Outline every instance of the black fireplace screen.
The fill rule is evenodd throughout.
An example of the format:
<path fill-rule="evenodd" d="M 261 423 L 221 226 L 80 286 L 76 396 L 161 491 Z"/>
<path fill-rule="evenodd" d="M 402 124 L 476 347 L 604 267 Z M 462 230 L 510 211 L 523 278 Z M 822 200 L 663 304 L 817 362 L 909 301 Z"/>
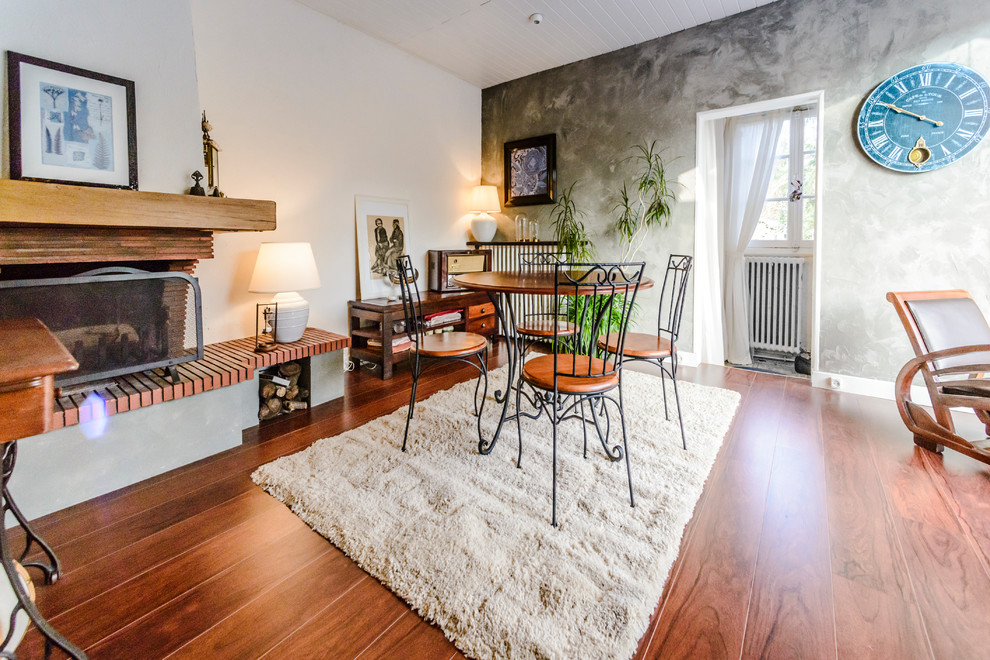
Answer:
<path fill-rule="evenodd" d="M 130 268 L 104 268 L 72 277 L 0 281 L 0 319 L 38 317 L 60 340 L 80 364 L 79 370 L 54 377 L 57 386 L 64 386 L 181 363 L 203 358 L 200 290 L 196 279 L 182 272 L 151 273 Z"/>

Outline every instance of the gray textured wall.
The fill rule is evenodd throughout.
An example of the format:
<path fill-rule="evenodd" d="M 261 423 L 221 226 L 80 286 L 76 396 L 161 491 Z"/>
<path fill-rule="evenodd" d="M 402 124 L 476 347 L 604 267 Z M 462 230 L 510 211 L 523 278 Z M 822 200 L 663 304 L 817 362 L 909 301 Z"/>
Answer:
<path fill-rule="evenodd" d="M 617 243 L 605 228 L 613 216 L 614 194 L 628 174 L 628 166 L 618 161 L 634 143 L 655 139 L 664 146 L 671 172 L 682 184 L 670 228 L 654 235 L 644 255 L 657 278 L 669 252 L 694 253 L 694 208 L 696 117 L 697 112 L 825 89 L 825 141 L 823 154 L 821 334 L 820 370 L 892 381 L 911 350 L 884 293 L 889 290 L 967 288 L 990 313 L 987 249 L 990 245 L 990 138 L 961 161 L 937 171 L 913 175 L 892 173 L 871 162 L 858 148 L 854 122 L 861 102 L 879 82 L 907 66 L 930 61 L 956 61 L 990 76 L 990 11 L 981 0 L 945 0 L 935 5 L 914 0 L 783 0 L 744 14 L 484 90 L 482 106 L 483 183 L 502 185 L 502 143 L 545 133 L 557 133 L 558 185 L 579 181 L 574 191 L 602 257 L 617 257 Z M 520 212 L 540 219 L 542 237 L 549 237 L 549 206 L 506 208 L 508 219 Z M 682 348 L 691 350 L 691 303 L 682 328 Z M 511 221 L 499 225 L 511 239 Z M 656 306 L 655 297 L 646 296 L 645 305 Z"/>

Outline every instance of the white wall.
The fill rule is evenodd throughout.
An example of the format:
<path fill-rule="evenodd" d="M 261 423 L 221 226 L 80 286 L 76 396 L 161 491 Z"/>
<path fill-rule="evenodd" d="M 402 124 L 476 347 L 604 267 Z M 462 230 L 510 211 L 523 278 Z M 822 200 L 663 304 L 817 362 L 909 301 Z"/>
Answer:
<path fill-rule="evenodd" d="M 136 95 L 139 177 L 139 189 L 178 193 L 191 186 L 189 174 L 202 166 L 202 150 L 191 16 L 188 0 L 88 0 L 79 3 L 56 0 L 0 0 L 0 51 L 9 50 L 134 81 Z M 4 60 L 1 89 L 3 96 L 3 177 L 9 177 L 6 65 Z"/>
<path fill-rule="evenodd" d="M 276 200 L 278 230 L 263 234 L 226 234 L 216 236 L 216 258 L 198 267 L 204 295 L 205 333 L 207 342 L 254 333 L 254 304 L 271 297 L 246 292 L 259 242 L 311 240 L 323 283 L 322 289 L 302 293 L 311 303 L 310 325 L 346 334 L 346 301 L 356 296 L 356 258 L 354 200 L 356 194 L 409 200 L 411 254 L 424 270 L 426 249 L 463 247 L 468 231 L 462 220 L 468 191 L 480 177 L 480 90 L 388 45 L 372 39 L 291 0 L 245 0 L 234 5 L 222 0 L 192 0 L 200 101 L 213 127 L 212 136 L 220 144 L 221 189 L 229 196 Z"/>
<path fill-rule="evenodd" d="M 462 247 L 469 234 L 463 218 L 469 188 L 480 181 L 480 90 L 388 45 L 365 36 L 292 0 L 95 0 L 73 3 L 56 0 L 0 0 L 0 48 L 135 80 L 140 190 L 180 193 L 189 188 L 191 171 L 203 168 L 199 113 L 206 109 L 220 147 L 221 187 L 228 196 L 276 200 L 278 229 L 274 232 L 216 235 L 214 260 L 201 262 L 197 270 L 203 292 L 205 341 L 214 342 L 254 334 L 254 305 L 271 297 L 246 292 L 258 245 L 263 241 L 311 240 L 323 281 L 322 289 L 303 293 L 311 302 L 311 325 L 346 334 L 346 302 L 357 294 L 354 200 L 356 193 L 409 200 L 409 250 L 424 270 L 426 249 Z M 6 80 L 3 72 L 4 113 L 3 176 L 9 176 L 6 137 Z"/>

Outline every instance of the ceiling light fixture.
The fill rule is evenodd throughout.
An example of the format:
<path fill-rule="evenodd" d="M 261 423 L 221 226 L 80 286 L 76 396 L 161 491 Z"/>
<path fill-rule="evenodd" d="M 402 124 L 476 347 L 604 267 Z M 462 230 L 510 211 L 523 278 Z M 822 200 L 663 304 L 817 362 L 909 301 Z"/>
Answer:
<path fill-rule="evenodd" d="M 528 18 L 529 21 L 535 25 L 539 25 L 543 20 L 543 15 L 539 13 L 532 13 Z"/>

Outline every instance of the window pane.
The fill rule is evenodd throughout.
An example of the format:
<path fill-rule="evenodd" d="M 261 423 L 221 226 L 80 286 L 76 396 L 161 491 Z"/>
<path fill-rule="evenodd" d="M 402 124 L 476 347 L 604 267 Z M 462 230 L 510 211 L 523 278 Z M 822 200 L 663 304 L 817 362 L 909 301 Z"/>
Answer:
<path fill-rule="evenodd" d="M 805 118 L 804 127 L 804 151 L 815 151 L 817 146 L 817 117 L 815 116 Z"/>
<path fill-rule="evenodd" d="M 766 198 L 786 198 L 789 193 L 788 182 L 790 158 L 786 157 L 782 157 L 776 159 Z"/>
<path fill-rule="evenodd" d="M 790 119 L 784 121 L 778 142 L 776 151 L 777 155 L 790 155 Z"/>
<path fill-rule="evenodd" d="M 802 181 L 804 194 L 812 195 L 816 193 L 815 187 L 817 175 L 817 153 L 805 153 L 804 158 L 803 177 Z"/>
<path fill-rule="evenodd" d="M 802 230 L 802 240 L 814 240 L 815 215 L 816 209 L 816 198 L 807 198 L 802 200 L 803 207 Z"/>
<path fill-rule="evenodd" d="M 787 240 L 788 213 L 788 201 L 767 201 L 764 205 L 759 222 L 752 240 Z"/>

